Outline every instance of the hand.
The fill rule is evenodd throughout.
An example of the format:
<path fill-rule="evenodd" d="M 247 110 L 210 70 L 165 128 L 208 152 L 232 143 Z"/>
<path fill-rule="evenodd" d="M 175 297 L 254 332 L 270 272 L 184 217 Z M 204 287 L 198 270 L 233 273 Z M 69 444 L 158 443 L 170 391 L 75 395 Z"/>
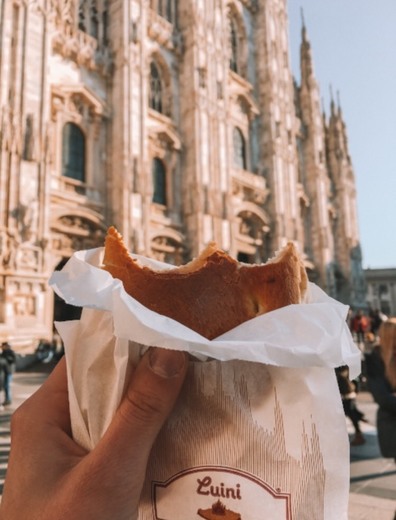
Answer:
<path fill-rule="evenodd" d="M 128 520 L 136 518 L 139 499 L 144 480 L 148 458 L 155 439 L 163 423 L 171 411 L 181 388 L 187 369 L 187 359 L 185 353 L 155 348 L 148 351 L 134 371 L 127 391 L 110 426 L 97 446 L 89 453 L 73 441 L 71 433 L 65 362 L 63 358 L 43 386 L 14 413 L 11 424 L 11 449 L 0 513 L 1 520 L 20 520 L 25 517 L 31 520 Z"/>

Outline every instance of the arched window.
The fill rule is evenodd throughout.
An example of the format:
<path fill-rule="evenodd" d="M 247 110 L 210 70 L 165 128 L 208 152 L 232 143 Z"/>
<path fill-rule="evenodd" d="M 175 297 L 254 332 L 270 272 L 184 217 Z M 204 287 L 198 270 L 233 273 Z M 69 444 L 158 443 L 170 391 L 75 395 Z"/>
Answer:
<path fill-rule="evenodd" d="M 108 7 L 108 1 L 104 0 L 98 3 L 97 0 L 79 0 L 78 7 L 78 29 L 87 33 L 94 38 L 99 40 L 106 45 L 107 42 Z"/>
<path fill-rule="evenodd" d="M 230 21 L 230 69 L 236 73 L 240 73 L 239 60 L 239 47 L 238 34 L 238 30 L 235 18 L 231 16 Z"/>
<path fill-rule="evenodd" d="M 160 204 L 166 206 L 167 202 L 166 191 L 166 172 L 164 164 L 160 159 L 154 157 L 152 164 L 153 193 L 152 202 Z"/>
<path fill-rule="evenodd" d="M 63 129 L 62 144 L 62 175 L 68 177 L 84 182 L 85 182 L 85 137 L 81 129 L 75 123 L 66 123 Z"/>
<path fill-rule="evenodd" d="M 87 24 L 86 23 L 86 2 L 80 0 L 79 4 L 78 13 L 78 26 L 79 30 L 84 31 L 85 33 Z"/>
<path fill-rule="evenodd" d="M 108 45 L 108 13 L 107 9 L 105 9 L 102 14 L 102 39 L 103 45 Z"/>
<path fill-rule="evenodd" d="M 240 262 L 245 263 L 254 263 L 254 259 L 253 255 L 250 255 L 244 252 L 238 252 L 237 256 L 237 260 Z"/>
<path fill-rule="evenodd" d="M 95 6 L 91 8 L 90 33 L 90 35 L 96 39 L 98 38 L 99 32 L 99 27 L 98 12 Z"/>
<path fill-rule="evenodd" d="M 165 0 L 157 0 L 157 10 L 158 14 L 162 16 L 164 12 L 164 8 Z"/>
<path fill-rule="evenodd" d="M 243 169 L 247 170 L 246 149 L 246 145 L 244 136 L 239 128 L 234 128 L 233 135 L 233 140 L 234 162 L 234 166 Z"/>
<path fill-rule="evenodd" d="M 168 21 L 172 23 L 173 23 L 174 15 L 174 9 L 173 0 L 166 0 L 166 9 L 165 16 Z"/>
<path fill-rule="evenodd" d="M 157 5 L 157 11 L 159 15 L 165 18 L 170 22 L 173 24 L 176 24 L 177 12 L 177 0 L 158 0 Z"/>
<path fill-rule="evenodd" d="M 153 61 L 150 66 L 150 78 L 149 101 L 149 106 L 158 112 L 162 113 L 163 109 L 162 96 L 163 92 L 162 91 L 162 85 L 160 73 L 157 65 Z"/>

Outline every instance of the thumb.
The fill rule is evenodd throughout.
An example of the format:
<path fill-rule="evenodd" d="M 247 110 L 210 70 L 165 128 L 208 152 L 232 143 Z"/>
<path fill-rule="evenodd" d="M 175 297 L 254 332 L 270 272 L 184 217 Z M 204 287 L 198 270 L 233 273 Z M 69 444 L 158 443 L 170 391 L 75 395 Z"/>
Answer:
<path fill-rule="evenodd" d="M 92 454 L 105 471 L 116 468 L 116 472 L 110 476 L 114 483 L 115 474 L 120 479 L 124 488 L 128 481 L 134 487 L 139 484 L 139 478 L 143 484 L 148 458 L 153 444 L 158 433 L 173 407 L 179 393 L 187 371 L 187 355 L 183 352 L 157 348 L 151 348 L 143 357 L 132 376 L 132 380 L 111 424 L 104 436 Z M 108 461 L 105 465 L 102 461 Z"/>
<path fill-rule="evenodd" d="M 117 438 L 125 430 L 130 443 L 131 434 L 135 441 L 142 440 L 148 435 L 153 436 L 153 440 L 173 407 L 182 385 L 187 367 L 187 358 L 185 352 L 158 348 L 150 348 L 137 367 L 125 396 L 118 410 L 115 420 L 115 424 L 119 423 L 118 427 L 114 426 L 117 430 Z"/>

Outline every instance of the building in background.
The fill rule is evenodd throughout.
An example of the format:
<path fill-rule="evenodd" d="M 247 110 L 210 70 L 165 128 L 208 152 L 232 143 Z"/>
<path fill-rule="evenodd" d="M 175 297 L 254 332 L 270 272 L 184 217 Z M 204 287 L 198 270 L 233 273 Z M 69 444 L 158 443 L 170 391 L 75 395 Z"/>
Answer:
<path fill-rule="evenodd" d="M 377 309 L 389 317 L 392 316 L 396 316 L 396 268 L 383 268 L 381 269 L 366 269 L 364 270 L 367 287 L 367 297 L 366 299 L 368 307 L 374 310 Z"/>
<path fill-rule="evenodd" d="M 310 278 L 332 296 L 356 308 L 366 304 L 356 209 L 356 188 L 341 108 L 332 101 L 328 117 L 323 113 L 306 28 L 302 29 L 300 83 L 293 79 L 289 59 L 287 0 L 212 0 L 212 4 L 198 0 L 0 0 L 0 336 L 16 341 L 52 336 L 52 320 L 75 316 L 56 299 L 46 283 L 53 270 L 61 267 L 76 250 L 102 246 L 107 225 L 115 224 L 132 251 L 179 265 L 192 258 L 211 240 L 243 262 L 264 262 L 289 240 L 299 243 Z"/>

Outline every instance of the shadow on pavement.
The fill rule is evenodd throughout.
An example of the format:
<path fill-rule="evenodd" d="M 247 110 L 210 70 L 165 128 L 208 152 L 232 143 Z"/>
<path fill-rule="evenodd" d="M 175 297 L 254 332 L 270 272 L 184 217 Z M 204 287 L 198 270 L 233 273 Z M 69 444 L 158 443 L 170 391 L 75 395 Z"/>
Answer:
<path fill-rule="evenodd" d="M 42 374 L 40 373 L 36 374 L 16 373 L 18 374 L 14 375 L 14 380 L 20 384 L 30 386 L 36 385 L 40 385 L 47 379 L 48 375 L 46 374 Z"/>
<path fill-rule="evenodd" d="M 56 365 L 59 360 L 57 359 L 52 359 L 51 361 L 47 363 L 38 361 L 34 363 L 33 363 L 28 367 L 23 370 L 17 372 L 17 373 L 24 374 L 35 373 L 39 373 L 48 375 L 53 369 Z"/>
<path fill-rule="evenodd" d="M 27 368 L 21 371 L 17 371 L 14 375 L 14 379 L 18 384 L 30 386 L 37 385 L 41 385 L 45 381 L 56 365 L 58 361 L 54 360 L 48 363 L 38 362 L 31 365 Z"/>
<path fill-rule="evenodd" d="M 375 430 L 368 432 L 364 432 L 364 436 L 366 441 L 363 445 L 357 446 L 350 446 L 350 463 L 354 462 L 372 459 L 382 458 L 379 448 L 376 431 Z M 351 441 L 354 435 L 350 435 L 350 439 Z"/>
<path fill-rule="evenodd" d="M 396 470 L 390 470 L 392 471 L 387 471 L 356 476 L 355 477 L 351 477 L 350 482 L 353 483 L 379 478 L 391 476 L 396 476 Z"/>

